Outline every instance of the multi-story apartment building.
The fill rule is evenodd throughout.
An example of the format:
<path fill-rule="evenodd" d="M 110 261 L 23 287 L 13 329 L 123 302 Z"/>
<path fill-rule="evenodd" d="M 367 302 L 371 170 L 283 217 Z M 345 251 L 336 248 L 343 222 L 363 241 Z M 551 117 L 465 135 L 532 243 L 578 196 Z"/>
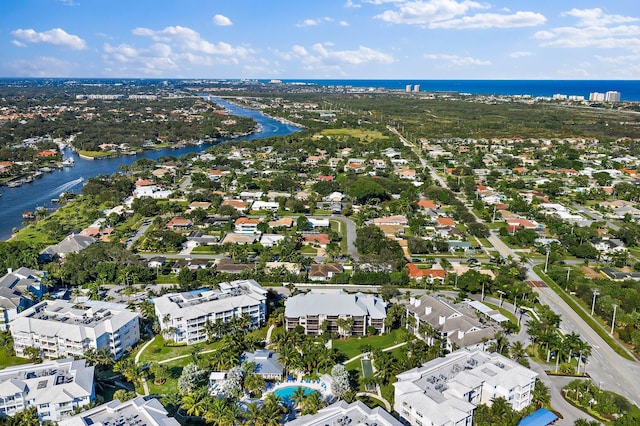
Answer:
<path fill-rule="evenodd" d="M 355 425 L 400 426 L 403 424 L 395 418 L 381 407 L 370 408 L 360 401 L 356 401 L 350 404 L 340 400 L 320 410 L 315 414 L 311 414 L 299 417 L 294 420 L 287 423 L 290 426 L 321 426 L 332 425 L 339 426 Z"/>
<path fill-rule="evenodd" d="M 202 289 L 195 291 L 169 294 L 153 299 L 156 314 L 159 321 L 163 334 L 177 342 L 184 342 L 191 345 L 207 339 L 207 326 L 220 321 L 227 324 L 232 318 L 238 318 L 247 315 L 251 320 L 251 327 L 258 327 L 264 324 L 266 319 L 266 307 L 267 291 L 254 280 L 238 280 L 219 284 L 219 289 Z"/>
<path fill-rule="evenodd" d="M 368 327 L 373 327 L 379 334 L 384 332 L 384 321 L 386 317 L 386 303 L 380 298 L 370 295 L 365 295 L 361 293 L 350 294 L 338 289 L 338 291 L 318 293 L 313 291 L 305 294 L 300 294 L 287 299 L 285 303 L 285 326 L 288 331 L 295 330 L 297 326 L 302 326 L 306 335 L 321 335 L 324 331 L 357 336 L 363 336 L 368 334 Z M 345 330 L 340 327 L 342 320 L 352 321 L 349 330 Z"/>
<path fill-rule="evenodd" d="M 6 274 L 0 278 L 0 330 L 8 330 L 8 323 L 16 317 L 18 312 L 32 305 L 35 298 L 43 296 L 44 290 L 42 280 L 46 276 L 46 272 L 23 267 L 14 270 L 9 268 Z"/>
<path fill-rule="evenodd" d="M 461 349 L 451 353 L 445 357 L 432 360 L 421 366 L 397 375 L 398 381 L 394 383 L 395 391 L 394 409 L 407 424 L 418 426 L 472 426 L 473 411 L 477 405 L 483 403 L 491 406 L 493 398 L 504 397 L 514 410 L 520 411 L 531 403 L 533 389 L 538 374 L 497 353 Z"/>
<path fill-rule="evenodd" d="M 118 426 L 181 426 L 175 418 L 168 417 L 168 413 L 158 399 L 150 399 L 146 401 L 144 397 L 140 396 L 131 400 L 123 402 L 116 400 L 111 401 L 75 415 L 58 423 L 59 426 L 79 426 L 98 425 L 107 426 L 111 425 Z"/>
<path fill-rule="evenodd" d="M 95 396 L 93 383 L 94 367 L 85 366 L 85 360 L 75 360 L 71 358 L 48 361 L 40 364 L 29 364 L 10 367 L 0 370 L 0 416 L 11 416 L 31 406 L 37 407 L 39 421 L 51 420 L 57 421 L 74 414 L 74 411 L 89 404 Z"/>
<path fill-rule="evenodd" d="M 411 298 L 405 305 L 407 318 L 406 325 L 408 330 L 426 341 L 430 345 L 434 344 L 434 337 L 439 336 L 443 339 L 447 350 L 451 351 L 465 347 L 471 348 L 476 347 L 483 349 L 486 342 L 494 340 L 494 336 L 497 329 L 491 326 L 485 326 L 478 320 L 476 314 L 465 305 L 454 306 L 439 298 L 425 295 L 420 298 Z M 427 324 L 434 333 L 423 333 L 421 324 Z"/>
<path fill-rule="evenodd" d="M 93 348 L 99 350 L 107 348 L 115 359 L 121 358 L 127 348 L 137 343 L 140 338 L 139 323 L 139 315 L 128 310 L 125 305 L 98 301 L 88 301 L 81 303 L 74 303 L 59 300 L 53 301 L 49 300 L 41 302 L 18 314 L 15 320 L 9 323 L 9 327 L 14 340 L 15 355 L 23 357 L 25 348 L 34 347 L 39 349 L 43 357 L 50 359 L 71 356 L 82 356 L 86 350 Z"/>

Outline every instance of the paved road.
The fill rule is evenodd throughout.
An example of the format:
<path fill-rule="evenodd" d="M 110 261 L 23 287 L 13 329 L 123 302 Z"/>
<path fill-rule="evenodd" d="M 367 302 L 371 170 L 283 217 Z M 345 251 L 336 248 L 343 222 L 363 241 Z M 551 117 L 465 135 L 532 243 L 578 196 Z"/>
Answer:
<path fill-rule="evenodd" d="M 609 220 L 605 219 L 605 218 L 586 206 L 581 205 L 577 203 L 572 203 L 572 207 L 578 210 L 582 214 L 589 216 L 592 219 L 597 222 L 605 222 L 607 226 L 611 229 L 615 231 L 619 231 L 619 226 Z"/>
<path fill-rule="evenodd" d="M 126 245 L 126 250 L 130 250 L 137 240 L 141 238 L 147 230 L 152 224 L 152 220 L 148 220 L 143 223 L 143 224 L 136 232 L 134 236 L 127 240 Z"/>
<path fill-rule="evenodd" d="M 354 261 L 359 261 L 359 255 L 355 245 L 356 233 L 356 224 L 349 218 L 345 216 L 339 215 L 337 216 L 333 216 L 329 219 L 339 220 L 342 224 L 346 225 L 347 244 L 347 248 L 348 254 L 352 257 Z"/>

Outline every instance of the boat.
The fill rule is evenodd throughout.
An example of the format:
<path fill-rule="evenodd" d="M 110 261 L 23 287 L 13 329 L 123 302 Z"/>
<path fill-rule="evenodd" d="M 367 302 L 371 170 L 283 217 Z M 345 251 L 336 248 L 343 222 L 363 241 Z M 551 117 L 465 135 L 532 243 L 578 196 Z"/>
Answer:
<path fill-rule="evenodd" d="M 63 167 L 71 167 L 75 165 L 75 161 L 73 157 L 67 157 L 69 158 L 64 158 L 61 163 Z"/>
<path fill-rule="evenodd" d="M 23 181 L 21 180 L 16 180 L 7 183 L 7 187 L 12 188 L 18 187 L 22 185 L 23 183 Z"/>

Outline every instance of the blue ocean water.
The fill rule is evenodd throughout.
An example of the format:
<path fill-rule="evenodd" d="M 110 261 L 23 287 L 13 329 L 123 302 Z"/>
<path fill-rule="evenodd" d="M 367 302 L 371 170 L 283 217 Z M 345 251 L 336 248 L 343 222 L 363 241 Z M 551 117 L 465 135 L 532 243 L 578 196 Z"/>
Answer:
<path fill-rule="evenodd" d="M 616 91 L 621 92 L 621 101 L 640 101 L 640 80 L 415 80 L 411 79 L 391 80 L 302 80 L 288 79 L 282 81 L 288 83 L 296 82 L 326 86 L 345 86 L 382 88 L 396 90 L 404 90 L 407 85 L 420 85 L 420 91 L 427 92 L 452 92 L 478 94 L 509 95 L 525 95 L 549 97 L 558 94 L 585 96 L 587 100 L 591 92 L 599 92 Z"/>

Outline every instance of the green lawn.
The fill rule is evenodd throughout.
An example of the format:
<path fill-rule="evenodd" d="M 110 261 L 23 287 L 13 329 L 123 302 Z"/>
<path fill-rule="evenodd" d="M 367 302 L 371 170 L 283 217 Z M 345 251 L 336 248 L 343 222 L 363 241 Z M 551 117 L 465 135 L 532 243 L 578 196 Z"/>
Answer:
<path fill-rule="evenodd" d="M 15 356 L 8 356 L 4 353 L 0 358 L 0 369 L 6 368 L 7 367 L 25 364 L 30 362 L 29 359 L 17 357 Z"/>
<path fill-rule="evenodd" d="M 317 249 L 310 246 L 303 246 L 300 250 L 301 254 L 308 256 L 316 256 L 317 254 Z"/>
<path fill-rule="evenodd" d="M 330 226 L 333 231 L 339 232 L 341 236 L 340 247 L 343 253 L 346 253 L 348 249 L 347 244 L 348 244 L 347 237 L 347 228 L 345 224 L 340 221 L 336 220 L 330 220 Z"/>
<path fill-rule="evenodd" d="M 383 349 L 405 341 L 406 332 L 403 330 L 394 330 L 390 333 L 385 335 L 365 337 L 354 337 L 344 340 L 333 340 L 333 347 L 346 356 L 347 359 L 352 358 L 362 353 L 360 349 L 365 344 L 370 345 L 375 349 Z"/>
<path fill-rule="evenodd" d="M 193 351 L 196 345 L 187 346 L 188 345 L 176 346 L 165 346 L 163 337 L 159 335 L 154 338 L 154 342 L 146 348 L 140 357 L 140 363 L 145 363 L 154 361 L 158 362 L 164 360 L 180 356 L 190 355 Z M 220 345 L 216 343 L 198 345 L 196 346 L 202 350 L 216 349 Z"/>
<path fill-rule="evenodd" d="M 150 394 L 169 394 L 178 392 L 177 387 L 178 378 L 180 377 L 183 368 L 192 361 L 191 357 L 187 357 L 165 364 L 169 369 L 170 377 L 162 384 L 156 384 L 151 380 L 147 380 L 147 385 L 148 385 Z"/>

